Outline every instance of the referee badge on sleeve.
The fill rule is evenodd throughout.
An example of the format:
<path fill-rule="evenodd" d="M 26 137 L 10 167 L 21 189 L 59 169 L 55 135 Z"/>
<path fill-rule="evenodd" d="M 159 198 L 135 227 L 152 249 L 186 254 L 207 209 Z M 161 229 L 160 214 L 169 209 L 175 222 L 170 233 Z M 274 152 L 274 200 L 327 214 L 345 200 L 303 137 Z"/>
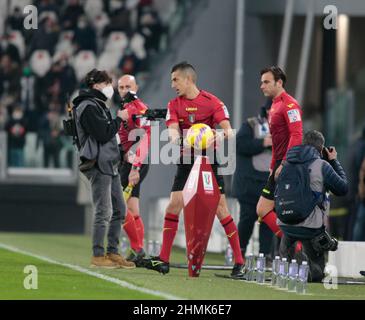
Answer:
<path fill-rule="evenodd" d="M 294 109 L 287 111 L 287 112 L 290 124 L 291 123 L 299 122 L 301 121 L 301 117 L 300 113 L 298 109 Z"/>

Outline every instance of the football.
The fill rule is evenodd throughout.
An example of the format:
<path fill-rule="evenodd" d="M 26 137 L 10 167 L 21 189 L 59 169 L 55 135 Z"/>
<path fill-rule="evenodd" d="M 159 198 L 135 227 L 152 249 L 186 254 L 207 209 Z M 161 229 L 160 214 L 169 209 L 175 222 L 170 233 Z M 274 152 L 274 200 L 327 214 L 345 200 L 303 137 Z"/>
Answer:
<path fill-rule="evenodd" d="M 199 150 L 203 150 L 207 148 L 214 137 L 214 134 L 212 129 L 207 125 L 202 123 L 198 123 L 191 126 L 187 133 L 186 138 L 187 143 L 192 147 Z"/>

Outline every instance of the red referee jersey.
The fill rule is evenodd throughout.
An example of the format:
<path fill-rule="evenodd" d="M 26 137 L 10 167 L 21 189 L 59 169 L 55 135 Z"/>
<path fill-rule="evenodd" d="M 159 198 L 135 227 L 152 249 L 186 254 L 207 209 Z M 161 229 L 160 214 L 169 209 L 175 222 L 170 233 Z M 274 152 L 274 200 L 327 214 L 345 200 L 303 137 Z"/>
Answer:
<path fill-rule="evenodd" d="M 272 136 L 272 154 L 271 169 L 273 169 L 276 161 L 286 159 L 287 152 L 291 147 L 302 144 L 303 133 L 302 128 L 302 111 L 296 100 L 284 91 L 281 95 L 274 99 L 269 114 L 269 122 L 270 132 Z"/>
<path fill-rule="evenodd" d="M 140 141 L 136 150 L 133 165 L 137 166 L 141 166 L 141 165 L 148 154 L 148 150 L 150 142 L 150 121 L 148 121 L 144 118 L 133 120 L 133 115 L 142 115 L 147 111 L 148 107 L 139 99 L 126 104 L 124 107 L 128 112 L 129 118 L 126 125 L 122 122 L 120 128 L 118 132 L 121 142 L 123 150 L 126 154 L 130 151 L 132 146 L 136 143 L 137 137 L 137 131 L 135 135 L 133 130 L 138 129 L 144 129 L 145 133 Z"/>
<path fill-rule="evenodd" d="M 166 125 L 168 126 L 173 123 L 178 123 L 182 133 L 196 123 L 203 123 L 208 125 L 212 128 L 215 128 L 217 124 L 224 120 L 229 120 L 229 113 L 224 103 L 212 94 L 206 91 L 200 90 L 199 95 L 194 99 L 190 100 L 184 97 L 178 97 L 170 101 L 167 108 L 168 110 L 166 118 Z"/>

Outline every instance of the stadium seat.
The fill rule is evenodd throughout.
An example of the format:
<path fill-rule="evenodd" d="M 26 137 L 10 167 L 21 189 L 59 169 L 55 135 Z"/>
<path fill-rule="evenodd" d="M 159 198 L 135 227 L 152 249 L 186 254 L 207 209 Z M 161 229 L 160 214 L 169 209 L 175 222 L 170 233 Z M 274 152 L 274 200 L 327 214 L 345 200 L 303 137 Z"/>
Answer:
<path fill-rule="evenodd" d="M 25 54 L 25 43 L 24 38 L 20 31 L 16 30 L 14 30 L 10 32 L 9 37 L 9 42 L 13 44 L 18 48 L 21 58 L 24 58 Z"/>
<path fill-rule="evenodd" d="M 127 9 L 129 10 L 133 10 L 136 9 L 140 1 L 138 0 L 126 0 L 126 4 L 125 4 Z"/>
<path fill-rule="evenodd" d="M 46 18 L 50 19 L 55 22 L 59 21 L 58 20 L 58 18 L 55 12 L 53 11 L 43 11 L 39 16 L 39 21 L 41 21 Z"/>
<path fill-rule="evenodd" d="M 11 0 L 10 3 L 10 8 L 9 12 L 13 12 L 15 7 L 17 7 L 21 8 L 21 11 L 25 6 L 30 5 L 32 5 L 34 1 L 30 0 Z M 8 1 L 0 1 L 5 3 Z"/>
<path fill-rule="evenodd" d="M 118 64 L 123 55 L 123 52 L 116 52 L 104 51 L 100 56 L 98 60 L 97 67 L 100 70 L 106 70 L 110 72 L 111 72 L 118 67 Z"/>
<path fill-rule="evenodd" d="M 135 33 L 131 39 L 130 42 L 130 47 L 131 49 L 137 57 L 138 59 L 142 60 L 146 58 L 147 54 L 145 48 L 145 39 L 141 34 L 137 33 Z"/>
<path fill-rule="evenodd" d="M 163 23 L 164 24 L 168 24 L 172 16 L 177 9 L 177 1 L 175 0 L 154 0 L 154 7 L 158 12 L 160 18 Z"/>
<path fill-rule="evenodd" d="M 37 76 L 42 77 L 50 70 L 51 64 L 51 58 L 49 52 L 46 50 L 38 50 L 34 51 L 30 59 L 30 66 L 33 71 Z"/>
<path fill-rule="evenodd" d="M 101 0 L 86 0 L 84 5 L 84 9 L 86 14 L 90 21 L 92 21 L 99 13 L 103 11 L 103 1 Z"/>
<path fill-rule="evenodd" d="M 56 53 L 56 54 L 62 52 L 62 53 L 66 53 L 68 56 L 72 56 L 74 52 L 74 47 L 72 43 L 72 38 L 73 40 L 74 33 L 72 30 L 68 30 L 61 33 L 61 35 L 55 49 Z"/>
<path fill-rule="evenodd" d="M 96 59 L 95 55 L 93 51 L 89 51 L 83 50 L 78 53 L 75 58 L 73 62 L 73 66 L 75 70 L 76 76 L 79 82 L 80 81 L 81 81 L 89 71 L 96 67 Z"/>
<path fill-rule="evenodd" d="M 91 22 L 96 31 L 99 36 L 103 33 L 104 28 L 108 25 L 110 20 L 108 16 L 105 12 L 101 12 L 97 14 Z"/>
<path fill-rule="evenodd" d="M 111 32 L 106 42 L 105 47 L 105 51 L 116 52 L 123 52 L 126 48 L 128 45 L 128 38 L 124 32 L 121 32 L 117 31 L 115 32 Z"/>

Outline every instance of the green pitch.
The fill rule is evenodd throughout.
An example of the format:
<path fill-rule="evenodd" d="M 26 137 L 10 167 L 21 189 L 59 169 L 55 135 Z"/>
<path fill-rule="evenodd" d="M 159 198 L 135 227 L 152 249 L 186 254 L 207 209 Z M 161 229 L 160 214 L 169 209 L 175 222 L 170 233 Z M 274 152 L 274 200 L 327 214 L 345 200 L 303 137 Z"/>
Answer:
<path fill-rule="evenodd" d="M 0 248 L 0 299 L 162 299 L 171 297 L 187 299 L 227 299 L 231 300 L 264 299 L 365 299 L 365 285 L 339 285 L 337 290 L 326 290 L 322 284 L 309 284 L 308 290 L 309 295 L 302 296 L 251 283 L 215 277 L 214 273 L 229 274 L 229 271 L 223 271 L 203 270 L 199 278 L 189 278 L 185 269 L 170 269 L 170 273 L 164 276 L 152 271 L 140 268 L 131 270 L 116 269 L 110 270 L 89 268 L 90 256 L 90 237 L 84 236 L 0 233 L 0 244 L 19 249 L 21 253 Z M 29 275 L 23 272 L 26 265 L 35 265 L 38 271 L 38 289 L 25 290 L 23 281 Z M 183 250 L 175 249 L 170 262 L 177 263 L 185 263 L 186 259 Z M 208 254 L 205 259 L 207 264 L 223 264 L 223 255 L 215 254 Z M 30 252 L 33 256 L 25 255 Z"/>

